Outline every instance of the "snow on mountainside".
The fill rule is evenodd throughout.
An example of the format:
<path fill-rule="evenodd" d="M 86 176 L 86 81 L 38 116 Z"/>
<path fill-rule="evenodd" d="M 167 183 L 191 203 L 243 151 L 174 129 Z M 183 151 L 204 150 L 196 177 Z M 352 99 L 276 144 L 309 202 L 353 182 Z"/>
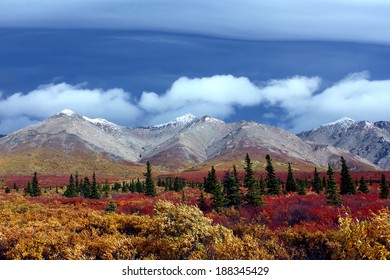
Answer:
<path fill-rule="evenodd" d="M 338 125 L 346 127 L 356 122 L 352 119 L 347 117 L 344 117 L 336 121 L 329 123 L 321 125 L 321 127 L 326 127 Z"/>
<path fill-rule="evenodd" d="M 298 134 L 299 137 L 306 141 L 319 144 L 331 145 L 336 147 L 345 149 L 358 156 L 362 157 L 384 169 L 389 170 L 390 168 L 390 122 L 382 121 L 378 122 L 360 121 L 357 122 L 346 118 L 335 122 L 321 126 L 318 128 Z"/>
<path fill-rule="evenodd" d="M 245 153 L 249 153 L 258 160 L 263 160 L 266 154 L 270 154 L 275 160 L 306 165 L 307 164 L 326 167 L 329 162 L 337 166 L 341 154 L 352 164 L 351 168 L 370 170 L 377 169 L 374 165 L 344 150 L 322 146 L 306 142 L 295 135 L 282 129 L 245 121 L 233 123 L 226 123 L 210 116 L 196 117 L 190 114 L 177 118 L 171 122 L 144 128 L 128 128 L 120 126 L 103 119 L 91 119 L 66 109 L 48 119 L 20 130 L 0 139 L 0 156 L 12 153 L 25 153 L 30 150 L 48 149 L 77 154 L 97 154 L 119 162 L 143 163 L 149 161 L 156 165 L 169 169 L 176 169 L 196 165 L 210 160 L 217 161 L 242 160 Z"/>
<path fill-rule="evenodd" d="M 152 126 L 152 128 L 161 128 L 169 126 L 182 126 L 192 122 L 192 121 L 196 119 L 196 117 L 192 114 L 187 114 L 180 117 L 178 117 L 173 120 L 169 122 Z"/>

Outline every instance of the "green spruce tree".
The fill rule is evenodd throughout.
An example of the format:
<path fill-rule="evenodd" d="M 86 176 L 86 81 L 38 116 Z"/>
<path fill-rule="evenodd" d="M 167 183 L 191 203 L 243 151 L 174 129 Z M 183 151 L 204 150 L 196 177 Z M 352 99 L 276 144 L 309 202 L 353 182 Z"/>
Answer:
<path fill-rule="evenodd" d="M 78 193 L 76 189 L 76 185 L 75 184 L 73 175 L 71 173 L 69 180 L 69 182 L 64 193 L 64 196 L 68 198 L 75 197 L 79 196 L 78 195 Z"/>
<path fill-rule="evenodd" d="M 30 196 L 36 197 L 37 196 L 41 196 L 41 189 L 39 185 L 37 174 L 37 172 L 34 172 L 34 174 L 31 185 L 31 191 Z"/>
<path fill-rule="evenodd" d="M 226 206 L 227 202 L 223 193 L 221 184 L 218 181 L 215 188 L 215 189 L 212 195 L 213 205 L 214 209 L 218 211 L 222 208 Z"/>
<path fill-rule="evenodd" d="M 248 154 L 246 154 L 244 171 L 245 171 L 243 187 L 247 190 L 245 197 L 245 200 L 247 204 L 248 205 L 255 206 L 259 206 L 263 204 L 260 192 L 260 188 L 258 183 L 254 176 L 254 171 L 252 165 L 253 165 L 250 158 Z"/>
<path fill-rule="evenodd" d="M 353 182 L 353 180 L 349 172 L 349 169 L 346 161 L 343 156 L 342 158 L 341 156 L 341 173 L 340 194 L 344 195 L 345 194 L 355 194 L 356 192 L 355 186 Z"/>
<path fill-rule="evenodd" d="M 111 200 L 108 205 L 108 206 L 105 211 L 107 213 L 115 213 L 117 208 L 117 206 L 114 202 L 114 201 Z"/>
<path fill-rule="evenodd" d="M 26 188 L 24 188 L 24 193 L 25 195 L 29 195 L 31 196 L 32 189 L 31 188 L 31 182 L 29 181 L 28 180 Z"/>
<path fill-rule="evenodd" d="M 286 184 L 286 192 L 296 192 L 297 190 L 297 185 L 294 179 L 292 170 L 291 165 L 292 164 L 288 163 L 288 172 Z"/>
<path fill-rule="evenodd" d="M 327 201 L 329 204 L 336 205 L 341 205 L 342 203 L 341 199 L 340 198 L 339 193 L 337 189 L 337 184 L 333 176 L 334 176 L 334 174 L 333 170 L 329 164 L 327 174 L 328 175 L 327 190 L 326 197 L 327 195 Z"/>
<path fill-rule="evenodd" d="M 312 187 L 312 190 L 317 193 L 320 193 L 323 189 L 320 177 L 316 167 L 315 167 L 314 171 L 314 175 Z"/>
<path fill-rule="evenodd" d="M 145 184 L 145 194 L 148 196 L 156 196 L 156 188 L 153 181 L 152 176 L 152 172 L 151 165 L 149 161 L 147 161 L 146 166 L 146 173 L 143 175 L 146 177 Z"/>
<path fill-rule="evenodd" d="M 101 191 L 96 181 L 96 179 L 95 172 L 94 172 L 92 177 L 93 181 L 92 179 L 91 191 L 91 195 L 90 197 L 94 199 L 100 199 L 102 195 L 101 196 Z"/>
<path fill-rule="evenodd" d="M 276 179 L 275 172 L 272 164 L 272 160 L 270 156 L 268 155 L 266 155 L 266 162 L 267 160 L 266 168 L 265 168 L 267 172 L 266 183 L 268 191 L 268 194 L 272 195 L 276 195 L 280 194 L 280 187 Z"/>
<path fill-rule="evenodd" d="M 139 178 L 137 178 L 137 180 L 135 184 L 136 188 L 136 192 L 139 193 L 143 193 L 145 192 L 144 187 L 144 183 L 143 185 Z"/>
<path fill-rule="evenodd" d="M 211 194 L 215 194 L 214 193 L 217 187 L 217 181 L 216 172 L 214 166 L 212 166 L 210 172 L 209 170 L 207 178 L 205 178 L 204 183 L 204 191 Z"/>
<path fill-rule="evenodd" d="M 91 185 L 89 179 L 89 177 L 85 176 L 81 186 L 81 193 L 82 197 L 87 198 L 91 198 L 92 190 Z"/>
<path fill-rule="evenodd" d="M 364 177 L 362 176 L 359 183 L 359 189 L 358 187 L 359 192 L 364 193 L 368 193 L 370 191 L 368 187 Z"/>
<path fill-rule="evenodd" d="M 235 176 L 229 173 L 231 172 L 227 171 L 224 177 L 222 182 L 227 206 L 230 207 L 228 206 L 238 207 L 240 204 L 240 192 L 238 183 L 236 180 Z"/>
<path fill-rule="evenodd" d="M 303 180 L 299 180 L 297 186 L 298 190 L 297 191 L 299 195 L 306 195 L 306 187 L 305 187 L 306 185 L 304 181 Z"/>
<path fill-rule="evenodd" d="M 201 187 L 200 190 L 199 202 L 198 206 L 200 210 L 204 211 L 206 208 L 206 200 L 204 196 L 203 187 Z"/>
<path fill-rule="evenodd" d="M 385 175 L 382 173 L 380 185 L 379 189 L 380 191 L 380 198 L 382 199 L 386 199 L 390 197 L 390 188 L 388 183 L 387 182 Z"/>

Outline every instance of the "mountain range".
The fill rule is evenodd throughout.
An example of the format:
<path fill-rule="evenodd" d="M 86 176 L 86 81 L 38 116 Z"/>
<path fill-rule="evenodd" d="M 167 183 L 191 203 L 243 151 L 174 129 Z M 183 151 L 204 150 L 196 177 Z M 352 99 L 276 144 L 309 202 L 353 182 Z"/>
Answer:
<path fill-rule="evenodd" d="M 335 126 L 344 126 L 344 122 L 321 127 L 317 130 L 296 135 L 283 129 L 249 121 L 229 123 L 209 116 L 197 117 L 190 114 L 177 118 L 170 122 L 154 126 L 131 128 L 120 126 L 103 119 L 92 119 L 78 114 L 66 108 L 52 117 L 14 132 L 0 139 L 0 173 L 19 173 L 37 171 L 44 173 L 56 173 L 94 170 L 104 173 L 124 173 L 131 167 L 142 166 L 147 160 L 161 170 L 174 171 L 187 170 L 197 166 L 224 162 L 233 163 L 242 161 L 247 152 L 254 161 L 263 162 L 266 154 L 270 155 L 275 162 L 290 163 L 294 166 L 316 166 L 326 168 L 329 163 L 338 169 L 341 155 L 348 160 L 351 170 L 378 170 L 386 166 L 380 161 L 373 163 L 363 158 L 364 154 L 356 155 L 353 151 L 336 147 L 339 142 L 330 143 L 329 137 L 334 137 L 330 131 L 335 131 Z"/>
<path fill-rule="evenodd" d="M 371 122 L 367 121 L 359 121 L 357 122 L 349 118 L 344 118 L 332 123 L 323 125 L 318 128 L 298 134 L 300 138 L 311 143 L 330 145 L 347 150 L 354 154 L 366 159 L 381 168 L 386 170 L 390 170 L 390 122 L 386 121 Z"/>

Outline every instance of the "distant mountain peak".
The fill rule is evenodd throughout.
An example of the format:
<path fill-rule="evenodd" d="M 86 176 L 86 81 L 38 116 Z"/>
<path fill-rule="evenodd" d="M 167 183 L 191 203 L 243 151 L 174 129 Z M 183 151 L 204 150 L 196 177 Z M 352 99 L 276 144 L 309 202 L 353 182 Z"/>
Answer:
<path fill-rule="evenodd" d="M 62 110 L 55 115 L 61 115 L 61 114 L 69 116 L 74 116 L 79 115 L 73 111 L 69 109 L 64 109 Z"/>
<path fill-rule="evenodd" d="M 206 115 L 202 117 L 202 120 L 206 122 L 217 123 L 224 123 L 223 121 L 207 115 Z"/>
<path fill-rule="evenodd" d="M 347 117 L 344 117 L 340 119 L 333 122 L 321 125 L 321 127 L 324 127 L 336 125 L 349 125 L 354 123 L 356 122 L 352 119 Z"/>
<path fill-rule="evenodd" d="M 169 126 L 175 125 L 173 126 L 183 125 L 187 124 L 191 122 L 197 118 L 196 116 L 190 113 L 189 113 L 182 116 L 176 118 L 169 122 L 155 125 L 151 126 L 154 128 L 159 128 Z"/>

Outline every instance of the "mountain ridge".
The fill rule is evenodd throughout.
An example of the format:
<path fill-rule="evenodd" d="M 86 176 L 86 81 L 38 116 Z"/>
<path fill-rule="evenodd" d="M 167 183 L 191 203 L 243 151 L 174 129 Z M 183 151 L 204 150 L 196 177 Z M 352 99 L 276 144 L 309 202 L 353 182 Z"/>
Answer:
<path fill-rule="evenodd" d="M 246 121 L 227 123 L 209 116 L 197 117 L 190 115 L 177 118 L 170 122 L 155 126 L 131 128 L 120 126 L 103 119 L 91 119 L 66 109 L 47 119 L 12 133 L 0 139 L 0 158 L 12 154 L 28 155 L 29 151 L 61 151 L 65 154 L 72 154 L 75 159 L 80 155 L 93 155 L 97 158 L 102 156 L 113 162 L 127 162 L 133 164 L 144 164 L 147 160 L 165 170 L 181 170 L 194 166 L 212 161 L 241 161 L 247 152 L 256 159 L 263 158 L 269 153 L 275 160 L 300 165 L 313 165 L 325 168 L 329 163 L 338 168 L 340 156 L 344 156 L 349 162 L 352 169 L 363 170 L 379 170 L 376 166 L 361 158 L 351 154 L 347 151 L 324 145 L 319 145 L 307 142 L 292 133 L 279 128 L 253 122 Z"/>
<path fill-rule="evenodd" d="M 336 122 L 326 126 L 321 126 L 317 128 L 299 133 L 298 136 L 305 141 L 320 144 L 329 145 L 348 150 L 350 152 L 366 159 L 383 169 L 388 170 L 390 169 L 390 121 L 379 121 L 375 122 L 365 121 L 354 121 L 352 122 L 344 122 L 342 125 Z"/>

